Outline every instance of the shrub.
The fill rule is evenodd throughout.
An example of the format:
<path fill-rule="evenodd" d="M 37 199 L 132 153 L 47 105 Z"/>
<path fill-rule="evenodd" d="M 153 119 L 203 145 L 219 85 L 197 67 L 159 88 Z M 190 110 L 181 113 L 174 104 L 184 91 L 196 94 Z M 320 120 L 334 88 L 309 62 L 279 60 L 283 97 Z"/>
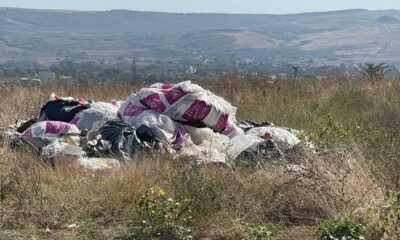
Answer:
<path fill-rule="evenodd" d="M 160 237 L 187 240 L 192 238 L 192 231 L 188 225 L 191 218 L 190 200 L 186 199 L 182 201 L 178 201 L 169 196 L 164 189 L 158 188 L 151 188 L 142 196 L 137 205 L 138 212 L 142 219 L 142 234 L 152 237 Z"/>
<path fill-rule="evenodd" d="M 317 139 L 320 146 L 328 147 L 341 146 L 347 146 L 353 142 L 352 133 L 356 131 L 358 127 L 350 128 L 345 126 L 340 122 L 329 115 L 328 118 L 323 120 L 319 125 L 318 134 Z"/>
<path fill-rule="evenodd" d="M 268 240 L 273 238 L 277 233 L 279 231 L 277 226 L 272 224 L 262 224 L 264 225 L 260 225 L 254 226 L 249 228 L 249 239 L 252 240 Z"/>
<path fill-rule="evenodd" d="M 399 239 L 400 237 L 400 192 L 394 192 L 390 191 L 388 195 L 386 203 L 383 208 L 383 211 L 381 212 L 381 216 L 383 219 L 383 224 L 382 228 L 384 235 L 387 239 Z"/>
<path fill-rule="evenodd" d="M 365 227 L 361 224 L 354 222 L 354 220 L 350 218 L 345 218 L 347 219 L 335 221 L 322 224 L 318 229 L 319 240 L 364 240 L 363 234 Z"/>

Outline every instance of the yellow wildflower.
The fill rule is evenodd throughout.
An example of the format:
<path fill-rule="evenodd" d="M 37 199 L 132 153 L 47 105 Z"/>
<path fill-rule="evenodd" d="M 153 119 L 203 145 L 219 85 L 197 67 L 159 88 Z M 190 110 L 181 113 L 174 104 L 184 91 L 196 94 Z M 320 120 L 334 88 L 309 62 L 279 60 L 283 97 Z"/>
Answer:
<path fill-rule="evenodd" d="M 167 193 L 162 189 L 160 188 L 158 192 L 159 197 L 160 196 L 163 196 Z"/>

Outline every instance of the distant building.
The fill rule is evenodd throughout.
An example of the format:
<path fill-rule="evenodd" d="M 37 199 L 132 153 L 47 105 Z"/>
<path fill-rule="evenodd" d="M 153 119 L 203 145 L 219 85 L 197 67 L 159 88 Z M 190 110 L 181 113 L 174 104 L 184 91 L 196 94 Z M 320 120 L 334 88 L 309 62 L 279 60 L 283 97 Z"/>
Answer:
<path fill-rule="evenodd" d="M 39 79 L 24 78 L 20 78 L 19 84 L 22 86 L 37 86 L 41 85 L 42 81 Z"/>
<path fill-rule="evenodd" d="M 203 64 L 206 64 L 210 62 L 214 62 L 212 61 L 214 60 L 207 58 L 203 61 Z"/>
<path fill-rule="evenodd" d="M 197 73 L 197 69 L 192 66 L 191 66 L 186 70 L 186 74 L 188 74 L 192 75 Z"/>
<path fill-rule="evenodd" d="M 46 81 L 50 81 L 55 80 L 55 73 L 50 71 L 40 71 L 39 74 L 39 79 L 44 82 Z"/>
<path fill-rule="evenodd" d="M 246 64 L 251 64 L 255 62 L 255 60 L 253 59 L 244 59 L 240 62 Z"/>

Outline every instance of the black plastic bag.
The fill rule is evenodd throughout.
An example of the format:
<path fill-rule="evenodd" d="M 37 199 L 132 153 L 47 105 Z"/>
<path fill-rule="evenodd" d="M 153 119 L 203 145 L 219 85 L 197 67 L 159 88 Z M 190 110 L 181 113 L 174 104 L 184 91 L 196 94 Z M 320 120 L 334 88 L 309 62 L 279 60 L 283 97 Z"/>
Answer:
<path fill-rule="evenodd" d="M 158 147 L 159 140 L 156 138 L 154 133 L 150 127 L 143 125 L 136 129 L 130 125 L 118 120 L 113 120 L 107 122 L 104 126 L 99 129 L 99 134 L 101 135 L 101 139 L 110 142 L 111 146 L 111 152 L 118 158 L 127 161 L 134 160 L 136 152 L 148 149 L 156 150 Z"/>
<path fill-rule="evenodd" d="M 46 103 L 42 108 L 40 112 L 40 120 L 51 120 L 56 121 L 69 122 L 74 118 L 76 114 L 86 109 L 90 108 L 90 104 L 82 104 L 78 101 L 53 100 Z"/>
<path fill-rule="evenodd" d="M 237 126 L 238 127 L 244 130 L 244 132 L 246 132 L 251 129 L 257 127 L 261 127 L 274 125 L 271 123 L 266 121 L 264 122 L 259 123 L 249 120 L 244 120 L 236 124 Z"/>

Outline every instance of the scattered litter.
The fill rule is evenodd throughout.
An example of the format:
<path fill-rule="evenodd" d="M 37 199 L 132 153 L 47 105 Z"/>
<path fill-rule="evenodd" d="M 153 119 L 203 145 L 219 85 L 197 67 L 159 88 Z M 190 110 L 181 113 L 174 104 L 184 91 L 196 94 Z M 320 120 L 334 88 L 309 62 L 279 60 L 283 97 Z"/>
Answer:
<path fill-rule="evenodd" d="M 170 154 L 175 158 L 188 157 L 195 159 L 200 163 L 217 162 L 230 165 L 238 158 L 248 161 L 257 161 L 261 159 L 272 158 L 280 161 L 285 158 L 285 152 L 294 148 L 302 142 L 297 136 L 297 131 L 276 126 L 269 122 L 259 123 L 249 120 L 236 123 L 236 108 L 222 98 L 189 81 L 175 84 L 169 83 L 159 83 L 143 88 L 137 92 L 132 94 L 124 101 L 119 101 L 114 99 L 109 102 L 97 102 L 87 101 L 70 97 L 61 97 L 51 94 L 49 101 L 41 108 L 38 119 L 34 119 L 27 121 L 19 121 L 7 128 L 0 129 L 0 137 L 16 138 L 19 145 L 27 142 L 35 147 L 43 159 L 52 159 L 64 155 L 73 157 L 77 163 L 85 168 L 96 171 L 119 168 L 122 162 L 133 162 L 139 152 Z M 288 171 L 301 172 L 306 168 L 301 165 L 287 165 Z"/>
<path fill-rule="evenodd" d="M 69 229 L 74 230 L 80 227 L 76 224 L 71 224 L 66 227 Z"/>
<path fill-rule="evenodd" d="M 82 156 L 84 153 L 82 148 L 80 147 L 69 145 L 68 143 L 60 141 L 61 140 L 55 140 L 55 141 L 44 147 L 40 149 L 40 156 L 41 156 L 46 159 L 49 159 L 57 157 L 64 155 L 75 156 Z"/>
<path fill-rule="evenodd" d="M 117 159 L 103 158 L 91 158 L 81 157 L 83 158 L 79 158 L 78 163 L 85 168 L 95 171 L 100 170 L 114 169 L 118 169 L 120 167 L 120 163 Z"/>
<path fill-rule="evenodd" d="M 306 168 L 305 166 L 301 164 L 299 165 L 287 164 L 287 166 L 286 167 L 289 172 L 293 172 L 297 174 L 305 174 L 306 172 Z"/>

